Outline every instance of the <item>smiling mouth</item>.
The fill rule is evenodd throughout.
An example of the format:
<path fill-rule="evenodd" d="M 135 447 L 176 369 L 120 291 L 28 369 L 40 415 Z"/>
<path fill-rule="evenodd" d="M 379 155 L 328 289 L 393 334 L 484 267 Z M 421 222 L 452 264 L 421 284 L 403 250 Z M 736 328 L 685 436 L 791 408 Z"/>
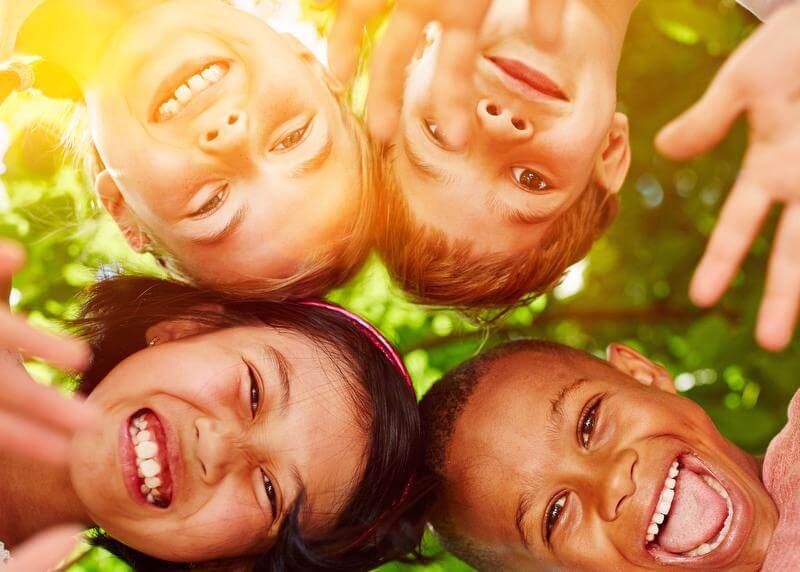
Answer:
<path fill-rule="evenodd" d="M 486 56 L 484 57 L 499 70 L 504 83 L 514 91 L 535 98 L 547 98 L 569 102 L 570 100 L 557 83 L 543 73 L 518 60 L 498 57 Z"/>
<path fill-rule="evenodd" d="M 196 97 L 222 80 L 227 74 L 229 70 L 229 63 L 222 61 L 216 61 L 202 66 L 179 79 L 179 83 L 167 90 L 167 95 L 157 101 L 154 116 L 155 122 L 163 122 L 168 121 L 177 115 L 190 104 Z"/>
<path fill-rule="evenodd" d="M 710 472 L 701 461 L 692 455 L 684 454 L 675 459 L 669 469 L 645 535 L 646 546 L 651 553 L 664 553 L 685 558 L 699 558 L 716 550 L 727 537 L 730 531 L 734 513 L 730 495 L 723 485 Z"/>
<path fill-rule="evenodd" d="M 133 449 L 132 453 L 137 469 L 138 487 L 143 499 L 148 503 L 159 508 L 167 508 L 171 503 L 173 494 L 172 483 L 165 432 L 159 418 L 151 409 L 141 409 L 131 416 L 128 423 L 128 431 Z"/>

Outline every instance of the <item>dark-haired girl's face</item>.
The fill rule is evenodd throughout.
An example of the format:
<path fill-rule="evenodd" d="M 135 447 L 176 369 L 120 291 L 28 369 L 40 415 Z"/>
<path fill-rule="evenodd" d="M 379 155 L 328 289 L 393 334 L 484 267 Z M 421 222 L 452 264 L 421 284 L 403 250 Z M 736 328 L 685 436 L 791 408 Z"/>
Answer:
<path fill-rule="evenodd" d="M 147 334 L 158 343 L 123 360 L 100 384 L 88 399 L 103 412 L 100 431 L 80 434 L 74 440 L 70 472 L 75 490 L 95 522 L 114 537 L 133 548 L 158 558 L 177 561 L 203 561 L 251 554 L 270 548 L 280 527 L 304 491 L 302 530 L 318 530 L 331 524 L 360 479 L 367 443 L 365 421 L 356 415 L 352 382 L 345 379 L 345 369 L 320 346 L 303 336 L 262 326 L 240 327 L 198 334 L 193 323 L 179 322 L 158 325 Z"/>

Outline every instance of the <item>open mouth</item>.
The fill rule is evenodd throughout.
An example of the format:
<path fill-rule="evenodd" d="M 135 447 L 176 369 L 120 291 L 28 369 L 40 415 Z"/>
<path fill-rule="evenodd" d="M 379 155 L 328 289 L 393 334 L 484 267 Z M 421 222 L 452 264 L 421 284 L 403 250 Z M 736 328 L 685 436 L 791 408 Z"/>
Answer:
<path fill-rule="evenodd" d="M 569 102 L 569 99 L 557 83 L 543 73 L 518 60 L 498 57 L 485 56 L 487 60 L 493 64 L 500 73 L 500 78 L 509 89 L 531 99 L 554 99 Z"/>
<path fill-rule="evenodd" d="M 684 453 L 674 460 L 669 468 L 645 535 L 646 548 L 653 554 L 675 556 L 686 558 L 698 558 L 711 553 L 723 543 L 730 531 L 734 513 L 730 494 L 698 458 Z"/>
<path fill-rule="evenodd" d="M 222 80 L 227 74 L 229 70 L 229 64 L 224 61 L 215 61 L 196 68 L 189 73 L 179 78 L 162 92 L 166 94 L 158 98 L 155 108 L 154 117 L 155 122 L 164 122 L 170 120 L 191 104 L 195 98 Z"/>
<path fill-rule="evenodd" d="M 141 409 L 131 416 L 128 422 L 128 432 L 132 447 L 131 454 L 137 470 L 137 483 L 139 492 L 147 503 L 160 508 L 166 508 L 171 504 L 173 491 L 165 432 L 159 418 L 151 409 Z"/>

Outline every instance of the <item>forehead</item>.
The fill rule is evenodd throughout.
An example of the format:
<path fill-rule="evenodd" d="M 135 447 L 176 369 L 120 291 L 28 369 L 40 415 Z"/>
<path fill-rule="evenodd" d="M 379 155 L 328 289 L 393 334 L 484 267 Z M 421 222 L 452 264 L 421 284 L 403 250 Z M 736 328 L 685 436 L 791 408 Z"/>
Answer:
<path fill-rule="evenodd" d="M 536 484 L 537 467 L 555 461 L 548 439 L 546 424 L 553 403 L 564 390 L 580 379 L 592 379 L 604 374 L 607 379 L 611 370 L 602 364 L 587 360 L 564 361 L 558 357 L 534 352 L 521 352 L 501 359 L 486 371 L 458 420 L 448 449 L 445 472 L 447 480 L 446 505 L 451 517 L 467 535 L 498 548 L 514 552 L 520 544 L 515 526 L 515 517 L 521 492 Z"/>

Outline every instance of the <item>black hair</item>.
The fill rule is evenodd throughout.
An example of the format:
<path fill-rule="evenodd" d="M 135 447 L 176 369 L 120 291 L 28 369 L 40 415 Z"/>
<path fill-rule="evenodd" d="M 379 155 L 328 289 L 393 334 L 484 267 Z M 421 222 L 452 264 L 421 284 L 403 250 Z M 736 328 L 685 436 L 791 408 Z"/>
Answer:
<path fill-rule="evenodd" d="M 400 372 L 354 321 L 334 310 L 306 305 L 299 301 L 278 302 L 226 298 L 222 293 L 205 290 L 181 283 L 144 277 L 119 276 L 102 281 L 87 289 L 82 310 L 71 326 L 92 348 L 95 357 L 80 381 L 78 392 L 88 394 L 124 359 L 146 347 L 145 333 L 149 327 L 166 320 L 188 319 L 214 330 L 256 323 L 302 334 L 319 344 L 352 379 L 354 404 L 358 415 L 364 417 L 369 440 L 362 477 L 331 527 L 321 531 L 302 532 L 302 495 L 282 525 L 274 546 L 256 559 L 253 571 L 327 570 L 346 571 L 368 570 L 393 560 L 412 561 L 421 558 L 419 546 L 424 528 L 424 513 L 416 500 L 420 493 L 408 492 L 408 483 L 421 462 L 422 444 L 419 414 L 415 397 Z M 137 552 L 97 530 L 92 535 L 92 542 L 108 549 L 142 572 L 190 570 L 200 568 L 204 563 L 181 564 L 161 561 Z"/>
<path fill-rule="evenodd" d="M 519 340 L 492 348 L 459 365 L 445 374 L 428 392 L 421 401 L 420 408 L 423 432 L 426 436 L 424 459 L 419 477 L 431 483 L 428 504 L 429 518 L 443 546 L 460 559 L 479 570 L 501 571 L 503 567 L 500 557 L 489 547 L 480 545 L 459 532 L 457 523 L 452 520 L 445 510 L 441 510 L 435 504 L 446 484 L 445 467 L 448 449 L 458 421 L 462 413 L 487 373 L 500 361 L 509 356 L 524 352 L 542 355 L 556 356 L 561 359 L 596 359 L 589 354 L 560 344 L 537 340 Z"/>

